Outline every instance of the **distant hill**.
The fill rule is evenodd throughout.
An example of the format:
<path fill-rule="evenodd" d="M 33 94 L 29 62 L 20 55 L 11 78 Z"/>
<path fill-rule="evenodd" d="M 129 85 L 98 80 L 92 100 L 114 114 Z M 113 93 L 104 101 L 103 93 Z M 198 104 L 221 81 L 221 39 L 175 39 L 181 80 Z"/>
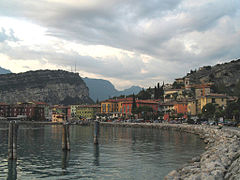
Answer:
<path fill-rule="evenodd" d="M 4 74 L 0 74 L 0 102 L 12 103 L 21 102 L 29 102 L 34 101 L 45 102 L 51 105 L 58 104 L 69 105 L 73 104 L 94 103 L 89 96 L 89 91 L 87 86 L 78 73 L 73 73 L 61 70 L 39 70 L 37 71 L 27 71 L 29 72 L 14 74 L 16 73 Z"/>
<path fill-rule="evenodd" d="M 220 64 L 218 64 L 214 66 L 205 66 L 200 68 L 196 71 L 192 71 L 185 76 L 186 77 L 190 78 L 190 83 L 194 84 L 195 83 L 203 83 L 210 82 L 214 83 L 213 90 L 217 93 L 225 93 L 231 95 L 236 95 L 236 96 L 240 95 L 240 59 L 236 60 L 232 60 L 231 62 Z"/>
<path fill-rule="evenodd" d="M 8 70 L 0 67 L 0 74 L 7 74 L 12 72 Z"/>
<path fill-rule="evenodd" d="M 133 86 L 129 88 L 122 91 L 119 91 L 115 89 L 114 85 L 110 82 L 106 80 L 100 79 L 83 78 L 86 84 L 89 89 L 89 96 L 95 101 L 98 99 L 100 101 L 107 99 L 111 97 L 123 95 L 138 94 L 141 90 L 142 88 L 138 86 Z"/>

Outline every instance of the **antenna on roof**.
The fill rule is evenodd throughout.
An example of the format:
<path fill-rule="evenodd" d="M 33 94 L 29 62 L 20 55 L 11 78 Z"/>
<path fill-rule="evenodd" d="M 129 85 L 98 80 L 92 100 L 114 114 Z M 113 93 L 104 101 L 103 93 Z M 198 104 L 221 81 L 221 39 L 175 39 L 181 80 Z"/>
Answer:
<path fill-rule="evenodd" d="M 75 62 L 75 74 L 76 72 L 76 60 Z"/>

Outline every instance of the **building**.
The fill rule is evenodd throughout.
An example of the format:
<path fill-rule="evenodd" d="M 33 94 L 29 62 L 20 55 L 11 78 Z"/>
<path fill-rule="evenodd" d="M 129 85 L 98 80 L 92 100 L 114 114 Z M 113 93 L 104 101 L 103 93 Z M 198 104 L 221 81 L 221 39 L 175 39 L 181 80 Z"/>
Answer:
<path fill-rule="evenodd" d="M 77 107 L 76 112 L 76 116 L 80 119 L 96 119 L 96 115 L 100 113 L 101 107 L 100 105 L 81 105 Z"/>
<path fill-rule="evenodd" d="M 35 102 L 30 102 L 36 105 L 36 107 L 42 107 L 44 110 L 44 115 L 45 119 L 50 119 L 50 108 L 48 104 L 44 102 L 39 102 L 33 101 Z"/>
<path fill-rule="evenodd" d="M 203 96 L 209 95 L 211 93 L 211 89 L 210 88 L 211 84 L 199 84 L 201 85 L 196 85 L 194 86 L 195 90 L 195 94 L 196 98 Z"/>
<path fill-rule="evenodd" d="M 178 84 L 183 84 L 184 82 L 184 78 L 178 78 L 174 80 L 176 81 L 175 82 Z"/>
<path fill-rule="evenodd" d="M 27 120 L 41 121 L 45 120 L 44 112 L 44 108 L 42 107 L 38 107 L 36 104 L 32 103 L 24 102 L 26 103 L 20 103 L 13 105 L 9 105 L 4 103 L 0 103 L 0 116 L 3 117 L 17 117 L 19 116 L 26 117 Z"/>
<path fill-rule="evenodd" d="M 192 116 L 196 116 L 197 114 L 197 101 L 195 100 L 189 100 L 187 106 L 187 113 Z"/>
<path fill-rule="evenodd" d="M 174 111 L 174 103 L 176 102 L 170 101 L 172 102 L 168 101 L 170 102 L 164 102 L 159 104 L 159 108 L 160 112 L 164 113 L 165 114 L 172 114 Z"/>
<path fill-rule="evenodd" d="M 0 103 L 0 117 L 8 117 L 9 115 L 10 107 L 11 106 L 5 103 Z"/>
<path fill-rule="evenodd" d="M 70 121 L 71 115 L 71 111 L 70 107 L 66 106 L 61 106 L 55 105 L 57 106 L 53 106 L 52 109 L 52 122 L 59 122 Z"/>
<path fill-rule="evenodd" d="M 44 121 L 45 119 L 45 114 L 44 107 L 39 105 L 32 102 L 25 102 L 21 103 L 16 104 L 18 105 L 13 105 L 10 112 L 10 117 L 15 117 L 19 115 L 27 116 L 28 121 L 29 120 L 40 121 Z"/>
<path fill-rule="evenodd" d="M 187 107 L 188 103 L 186 102 L 175 102 L 174 105 L 174 110 L 176 114 L 182 114 L 186 115 L 188 111 L 187 112 Z"/>
<path fill-rule="evenodd" d="M 109 99 L 101 102 L 101 113 L 104 114 L 105 114 L 112 117 L 113 118 L 117 118 L 121 116 L 122 115 L 123 103 L 128 102 L 132 102 L 133 97 L 132 99 L 131 97 L 129 98 L 125 98 L 113 99 Z"/>
<path fill-rule="evenodd" d="M 72 105 L 70 106 L 71 112 L 71 117 L 76 117 L 76 112 L 77 108 L 81 105 Z"/>
<path fill-rule="evenodd" d="M 140 100 L 136 99 L 136 104 L 137 108 L 139 107 L 148 106 L 146 107 L 151 107 L 153 111 L 154 114 L 156 114 L 158 110 L 158 102 L 151 100 Z M 126 101 L 122 102 L 122 116 L 128 117 L 132 115 L 132 110 L 133 98 L 131 98 L 131 100 Z"/>
<path fill-rule="evenodd" d="M 186 77 L 185 79 L 184 77 L 184 85 L 186 90 L 190 90 L 191 88 L 190 82 L 190 78 Z"/>
<path fill-rule="evenodd" d="M 183 99 L 184 98 L 183 93 L 184 89 L 168 89 L 164 91 L 164 101 L 167 102 L 179 99 Z"/>
<path fill-rule="evenodd" d="M 214 94 L 213 93 L 203 96 L 199 97 L 198 100 L 197 111 L 198 113 L 202 112 L 202 109 L 206 104 L 211 103 L 212 103 L 220 107 L 225 108 L 226 108 L 227 104 L 227 96 L 224 94 Z"/>
<path fill-rule="evenodd" d="M 52 113 L 52 122 L 62 122 L 66 121 L 66 115 L 63 113 Z"/>

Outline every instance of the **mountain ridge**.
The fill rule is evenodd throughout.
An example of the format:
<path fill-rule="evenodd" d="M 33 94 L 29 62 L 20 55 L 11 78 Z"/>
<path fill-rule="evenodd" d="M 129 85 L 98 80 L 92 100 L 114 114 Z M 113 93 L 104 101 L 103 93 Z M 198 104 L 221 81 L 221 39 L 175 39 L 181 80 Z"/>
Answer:
<path fill-rule="evenodd" d="M 11 71 L 3 68 L 1 66 L 0 69 L 0 74 L 6 74 L 11 73 Z"/>
<path fill-rule="evenodd" d="M 135 94 L 139 93 L 142 89 L 141 87 L 137 86 L 133 86 L 127 89 L 120 91 L 118 91 L 110 81 L 102 79 L 100 79 L 86 78 L 88 77 L 84 78 L 83 79 L 89 88 L 89 96 L 95 101 L 99 100 L 100 101 L 113 97 L 123 95 L 129 95 L 134 93 Z"/>

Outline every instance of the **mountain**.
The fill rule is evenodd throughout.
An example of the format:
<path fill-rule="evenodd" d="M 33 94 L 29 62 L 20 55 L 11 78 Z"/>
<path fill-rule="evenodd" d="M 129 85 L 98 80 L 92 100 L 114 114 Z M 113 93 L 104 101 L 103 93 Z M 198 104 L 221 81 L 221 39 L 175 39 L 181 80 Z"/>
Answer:
<path fill-rule="evenodd" d="M 185 76 L 185 79 L 187 76 L 190 80 L 190 83 L 194 84 L 199 83 L 206 83 L 211 82 L 215 85 L 213 85 L 213 90 L 217 93 L 225 93 L 231 95 L 240 95 L 240 59 L 236 60 L 233 60 L 230 62 L 214 65 L 216 66 L 205 66 L 198 69 L 200 70 L 192 71 Z"/>
<path fill-rule="evenodd" d="M 82 79 L 77 73 L 73 73 L 61 70 L 39 70 L 37 71 L 27 71 L 29 72 L 15 74 L 15 73 L 8 74 L 4 74 L 0 75 L 0 102 L 13 103 L 19 102 L 23 102 L 36 101 L 45 102 L 52 105 L 55 104 L 61 104 L 65 105 L 87 103 L 94 103 L 89 96 L 89 92 L 88 88 L 85 83 Z"/>
<path fill-rule="evenodd" d="M 117 96 L 124 95 L 136 94 L 141 91 L 142 88 L 138 87 L 140 86 L 132 86 L 132 87 L 125 90 L 121 91 L 116 90 L 113 84 L 107 80 L 99 79 L 83 78 L 83 79 L 88 87 L 89 89 L 89 94 L 91 98 L 95 101 L 98 99 L 100 101 L 107 99 L 111 97 Z"/>
<path fill-rule="evenodd" d="M 10 73 L 12 72 L 8 70 L 0 67 L 0 74 L 5 74 Z"/>

